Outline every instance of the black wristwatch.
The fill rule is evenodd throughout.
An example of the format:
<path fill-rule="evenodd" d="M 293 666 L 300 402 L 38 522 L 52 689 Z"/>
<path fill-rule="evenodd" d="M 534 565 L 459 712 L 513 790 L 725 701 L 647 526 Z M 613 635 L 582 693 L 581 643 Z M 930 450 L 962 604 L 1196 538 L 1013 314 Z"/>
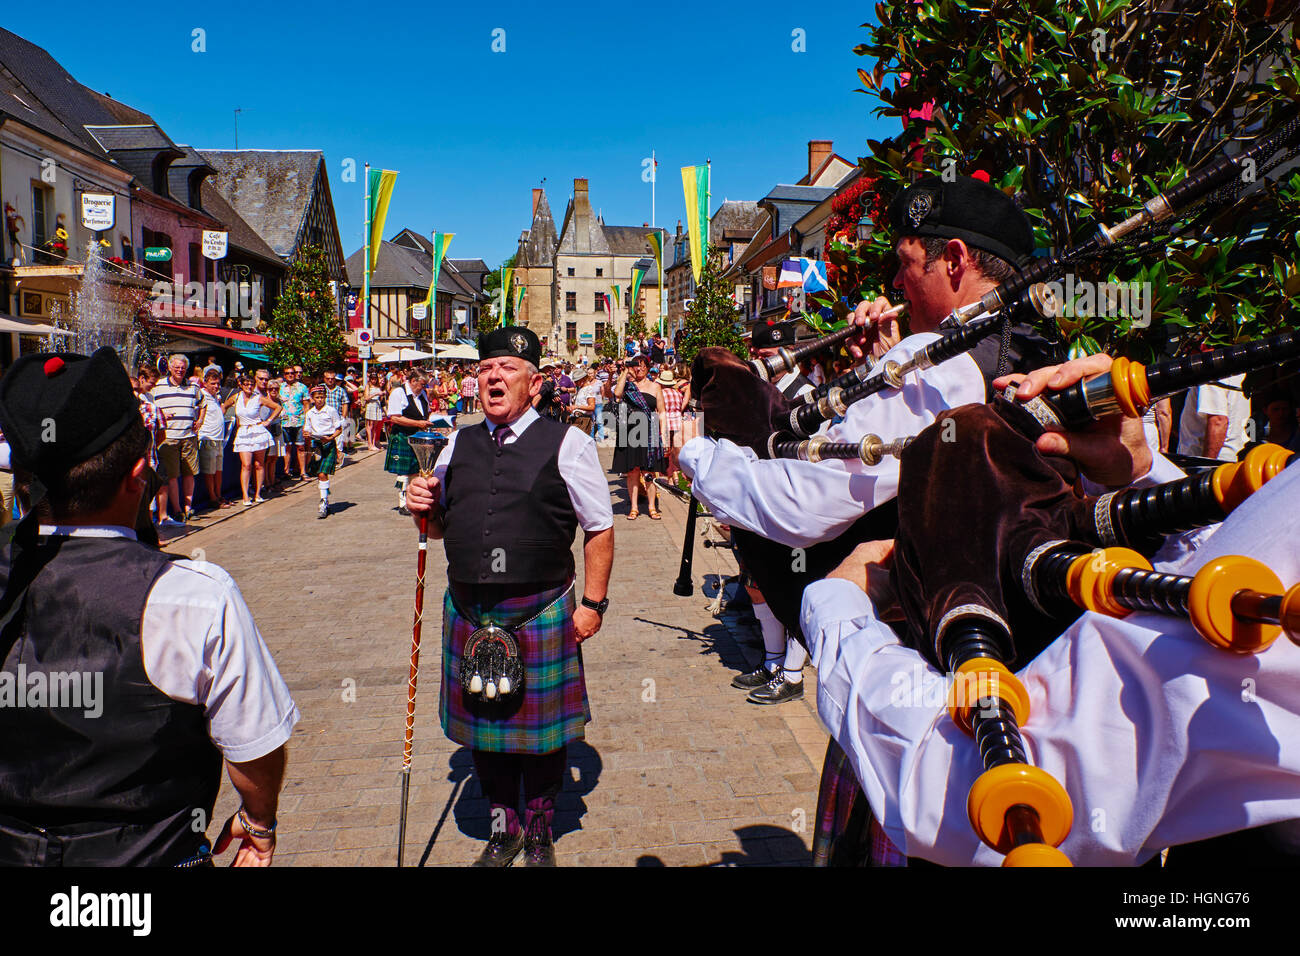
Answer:
<path fill-rule="evenodd" d="M 610 603 L 608 597 L 599 602 L 595 602 L 584 596 L 580 602 L 583 606 L 593 610 L 599 615 L 603 616 L 607 609 Z"/>

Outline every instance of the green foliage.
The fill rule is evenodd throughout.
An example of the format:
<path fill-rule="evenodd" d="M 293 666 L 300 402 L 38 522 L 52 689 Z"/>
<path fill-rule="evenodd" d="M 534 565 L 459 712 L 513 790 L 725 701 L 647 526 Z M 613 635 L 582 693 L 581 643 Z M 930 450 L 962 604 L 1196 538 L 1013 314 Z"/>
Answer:
<path fill-rule="evenodd" d="M 618 358 L 622 351 L 619 333 L 614 324 L 608 323 L 605 328 L 601 339 L 598 344 L 599 355 L 603 358 L 613 360 Z"/>
<path fill-rule="evenodd" d="M 323 250 L 316 245 L 303 248 L 298 258 L 290 264 L 284 288 L 270 317 L 265 321 L 265 332 L 271 339 L 265 347 L 271 365 L 278 368 L 291 364 L 302 364 L 305 370 L 314 373 L 342 366 L 348 347 L 341 331 L 335 300 L 330 290 L 328 269 Z"/>
<path fill-rule="evenodd" d="M 644 312 L 641 311 L 637 303 L 633 303 L 633 310 L 629 316 L 625 334 L 633 337 L 639 341 L 647 336 L 647 330 Z"/>
<path fill-rule="evenodd" d="M 704 264 L 691 307 L 686 314 L 681 341 L 678 350 L 678 361 L 691 363 L 700 349 L 711 346 L 725 346 L 742 358 L 748 357 L 740 326 L 742 316 L 733 299 L 734 284 L 723 277 L 724 265 L 721 252 L 711 250 Z"/>
<path fill-rule="evenodd" d="M 927 0 L 876 5 L 878 23 L 854 52 L 875 62 L 857 73 L 879 116 L 902 118 L 934 102 L 934 123 L 912 120 L 904 137 L 869 144 L 873 155 L 862 161 L 887 197 L 918 175 L 984 169 L 1004 191 L 1017 196 L 1034 222 L 1039 247 L 1060 250 L 1085 241 L 1101 223 L 1116 224 L 1207 160 L 1228 140 L 1248 140 L 1294 114 L 1300 95 L 1300 71 L 1293 27 L 1286 19 L 1295 5 L 1269 0 Z M 1074 347 L 1096 346 L 1143 356 L 1162 346 L 1167 332 L 1178 333 L 1183 348 L 1254 338 L 1283 326 L 1300 293 L 1300 175 L 1268 182 L 1216 217 L 1201 212 L 1177 239 L 1164 235 L 1077 274 L 1081 280 L 1150 282 L 1155 319 L 1147 330 L 1127 320 L 1080 315 L 1060 324 L 1063 335 Z M 886 77 L 909 72 L 911 80 L 902 88 L 886 86 Z M 892 237 L 877 234 L 874 251 L 886 254 Z M 1242 245 L 1254 228 L 1259 236 Z"/>

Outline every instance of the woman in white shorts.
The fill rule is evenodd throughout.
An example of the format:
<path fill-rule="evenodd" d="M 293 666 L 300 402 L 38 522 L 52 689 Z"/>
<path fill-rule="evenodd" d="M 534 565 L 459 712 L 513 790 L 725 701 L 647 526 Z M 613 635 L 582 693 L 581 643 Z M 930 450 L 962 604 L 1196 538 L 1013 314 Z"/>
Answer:
<path fill-rule="evenodd" d="M 267 449 L 272 447 L 274 442 L 266 425 L 279 419 L 283 407 L 255 390 L 253 378 L 242 373 L 238 381 L 239 390 L 229 396 L 223 405 L 223 409 L 233 404 L 236 412 L 236 431 L 232 449 L 239 454 L 241 462 L 241 488 L 243 506 L 262 502 L 261 490 L 265 477 L 265 460 Z M 253 491 L 256 498 L 249 500 L 250 477 L 255 476 Z M 264 416 L 264 410 L 271 414 Z"/>

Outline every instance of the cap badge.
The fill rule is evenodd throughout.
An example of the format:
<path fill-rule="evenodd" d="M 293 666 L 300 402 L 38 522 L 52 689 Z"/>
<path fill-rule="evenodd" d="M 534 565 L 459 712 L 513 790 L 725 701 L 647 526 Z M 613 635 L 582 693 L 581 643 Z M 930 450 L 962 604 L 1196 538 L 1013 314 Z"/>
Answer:
<path fill-rule="evenodd" d="M 927 191 L 920 191 L 909 201 L 907 215 L 913 228 L 918 228 L 928 215 L 933 205 L 933 195 Z"/>
<path fill-rule="evenodd" d="M 527 339 L 521 334 L 515 333 L 511 335 L 509 340 L 512 350 L 521 353 L 525 351 L 527 347 Z"/>

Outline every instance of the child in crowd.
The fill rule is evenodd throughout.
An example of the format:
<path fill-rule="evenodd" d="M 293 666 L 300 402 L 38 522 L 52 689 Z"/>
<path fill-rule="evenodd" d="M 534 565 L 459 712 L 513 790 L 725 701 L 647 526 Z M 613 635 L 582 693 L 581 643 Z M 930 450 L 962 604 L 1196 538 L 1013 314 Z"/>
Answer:
<path fill-rule="evenodd" d="M 320 495 L 320 504 L 318 518 L 325 519 L 329 512 L 329 480 L 336 468 L 338 453 L 337 440 L 343 430 L 343 421 L 337 410 L 326 403 L 327 388 L 321 383 L 311 388 L 310 395 L 312 406 L 305 414 L 304 434 L 310 442 L 308 471 L 316 470 Z"/>
<path fill-rule="evenodd" d="M 222 374 L 220 368 L 213 366 L 204 371 L 202 396 L 207 409 L 199 434 L 199 470 L 206 484 L 207 493 L 213 508 L 229 507 L 222 494 L 223 461 L 226 432 L 226 424 L 220 401 Z"/>

